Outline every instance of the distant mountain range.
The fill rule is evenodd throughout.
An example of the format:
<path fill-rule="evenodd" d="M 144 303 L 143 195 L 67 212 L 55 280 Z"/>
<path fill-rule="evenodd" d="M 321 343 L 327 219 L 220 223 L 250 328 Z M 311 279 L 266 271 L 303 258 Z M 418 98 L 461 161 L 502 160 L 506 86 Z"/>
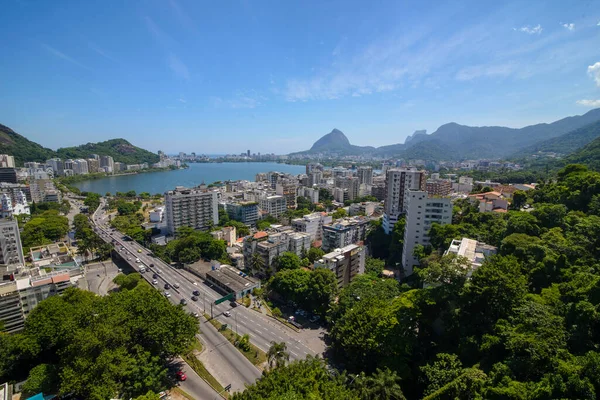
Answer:
<path fill-rule="evenodd" d="M 89 143 L 74 147 L 60 148 L 56 151 L 42 146 L 29 140 L 6 126 L 0 124 L 0 154 L 5 154 L 14 155 L 17 166 L 22 166 L 24 162 L 34 161 L 41 162 L 51 158 L 58 157 L 65 159 L 70 158 L 89 158 L 91 154 L 106 155 L 112 156 L 114 161 L 121 162 L 128 164 L 137 164 L 146 162 L 150 164 L 160 161 L 158 155 L 135 146 L 124 139 L 112 139 L 107 141 L 96 143 Z"/>
<path fill-rule="evenodd" d="M 540 148 L 552 148 L 554 152 L 566 154 L 588 143 L 598 135 L 596 130 L 586 126 L 600 121 L 600 109 L 594 109 L 583 115 L 564 118 L 549 124 L 542 123 L 518 129 L 498 126 L 484 127 L 474 127 L 458 124 L 453 122 L 442 125 L 433 134 L 428 134 L 424 131 L 417 131 L 406 138 L 405 142 L 376 148 L 368 146 L 356 146 L 351 144 L 348 139 L 340 130 L 336 129 L 319 139 L 309 150 L 293 154 L 312 154 L 367 155 L 413 159 L 439 160 L 488 159 L 506 158 L 538 152 Z M 586 132 L 575 133 L 575 131 L 583 128 Z M 562 136 L 570 133 L 574 134 L 571 138 Z M 575 143 L 573 138 L 578 138 Z M 549 141 L 556 138 L 554 142 Z"/>

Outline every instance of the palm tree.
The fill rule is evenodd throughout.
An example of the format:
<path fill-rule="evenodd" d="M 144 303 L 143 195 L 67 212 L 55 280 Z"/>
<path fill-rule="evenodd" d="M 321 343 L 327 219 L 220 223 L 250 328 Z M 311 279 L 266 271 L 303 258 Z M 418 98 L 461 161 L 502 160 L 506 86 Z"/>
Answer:
<path fill-rule="evenodd" d="M 276 367 L 280 367 L 285 365 L 285 363 L 289 361 L 289 354 L 287 351 L 287 346 L 285 342 L 279 342 L 271 341 L 271 345 L 267 353 L 268 362 L 269 364 L 269 368 L 273 368 L 274 363 Z"/>
<path fill-rule="evenodd" d="M 378 367 L 373 375 L 367 377 L 361 376 L 357 376 L 355 386 L 359 392 L 362 400 L 377 400 L 381 399 L 390 400 L 406 400 L 399 383 L 400 379 L 396 373 L 387 368 L 381 370 Z"/>
<path fill-rule="evenodd" d="M 260 272 L 264 269 L 265 265 L 264 259 L 261 256 L 258 252 L 254 252 L 256 253 L 252 254 L 251 261 L 251 266 L 254 271 Z"/>

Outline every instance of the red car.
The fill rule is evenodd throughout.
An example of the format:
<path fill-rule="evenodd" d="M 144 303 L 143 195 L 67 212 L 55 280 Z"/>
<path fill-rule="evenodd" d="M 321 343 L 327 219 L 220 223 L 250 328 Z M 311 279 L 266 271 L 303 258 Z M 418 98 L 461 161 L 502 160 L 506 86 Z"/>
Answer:
<path fill-rule="evenodd" d="M 186 374 L 182 371 L 180 370 L 179 372 L 178 370 L 176 374 L 177 380 L 181 381 L 185 381 L 187 378 Z"/>

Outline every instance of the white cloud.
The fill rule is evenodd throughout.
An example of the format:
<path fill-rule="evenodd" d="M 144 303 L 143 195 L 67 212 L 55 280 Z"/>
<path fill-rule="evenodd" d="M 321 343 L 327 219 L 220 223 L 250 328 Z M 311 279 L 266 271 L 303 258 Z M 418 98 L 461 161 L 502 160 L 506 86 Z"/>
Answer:
<path fill-rule="evenodd" d="M 543 29 L 539 23 L 538 25 L 537 25 L 533 27 L 528 26 L 524 26 L 520 28 L 513 28 L 513 30 L 523 32 L 529 34 L 542 34 L 540 33 L 544 30 Z"/>
<path fill-rule="evenodd" d="M 467 81 L 475 79 L 482 77 L 502 77 L 510 75 L 514 71 L 515 67 L 512 63 L 505 63 L 507 64 L 489 65 L 477 65 L 464 68 L 459 71 L 456 75 L 456 79 L 460 81 Z"/>
<path fill-rule="evenodd" d="M 600 107 L 600 99 L 596 100 L 578 100 L 576 103 L 583 106 L 590 107 Z"/>
<path fill-rule="evenodd" d="M 167 62 L 168 65 L 175 75 L 186 80 L 190 79 L 189 72 L 187 67 L 176 55 L 171 53 L 168 57 Z"/>
<path fill-rule="evenodd" d="M 562 26 L 570 31 L 573 31 L 575 28 L 575 24 L 573 23 L 566 23 L 562 24 Z"/>
<path fill-rule="evenodd" d="M 595 64 L 588 66 L 587 73 L 592 77 L 596 83 L 596 85 L 600 87 L 600 62 L 596 62 Z"/>
<path fill-rule="evenodd" d="M 184 99 L 182 98 L 179 98 L 178 101 L 185 104 L 186 103 L 188 102 Z"/>
<path fill-rule="evenodd" d="M 89 68 L 73 58 L 62 52 L 44 43 L 40 45 L 47 51 L 54 56 L 61 59 L 71 63 L 85 69 L 90 70 L 90 68 Z"/>

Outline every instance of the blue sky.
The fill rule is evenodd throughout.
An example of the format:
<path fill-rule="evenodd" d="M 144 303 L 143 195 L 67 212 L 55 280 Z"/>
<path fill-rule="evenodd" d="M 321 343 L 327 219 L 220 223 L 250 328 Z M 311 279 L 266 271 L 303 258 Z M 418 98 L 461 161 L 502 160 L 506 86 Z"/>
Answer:
<path fill-rule="evenodd" d="M 0 122 L 42 145 L 54 148 L 119 137 L 152 151 L 214 153 L 252 151 L 283 153 L 307 149 L 317 138 L 337 127 L 355 144 L 377 146 L 401 142 L 416 129 L 435 130 L 439 125 L 452 121 L 469 125 L 501 125 L 517 127 L 583 113 L 600 105 L 600 8 L 596 1 L 345 1 L 227 1 L 157 0 L 61 1 L 7 0 L 3 2 L 0 74 Z"/>

